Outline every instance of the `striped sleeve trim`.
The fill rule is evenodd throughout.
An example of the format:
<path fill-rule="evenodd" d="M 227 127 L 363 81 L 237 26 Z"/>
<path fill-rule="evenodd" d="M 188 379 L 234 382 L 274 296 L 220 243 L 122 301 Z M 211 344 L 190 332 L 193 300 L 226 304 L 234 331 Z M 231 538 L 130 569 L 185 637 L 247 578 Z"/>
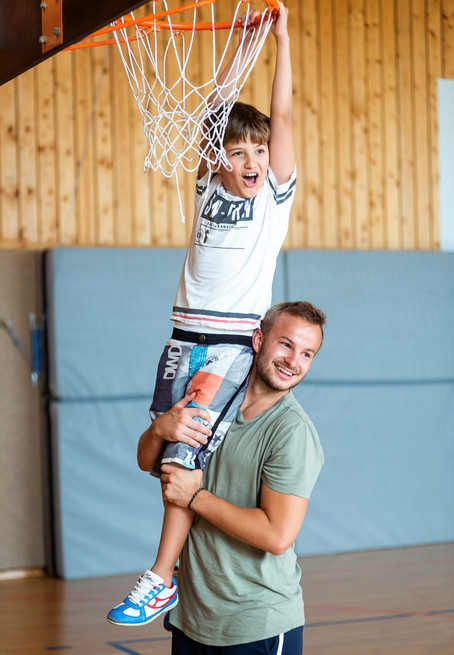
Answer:
<path fill-rule="evenodd" d="M 279 194 L 270 179 L 269 183 L 274 195 L 274 199 L 277 205 L 281 204 L 285 202 L 293 196 L 295 190 L 296 182 L 296 177 L 291 183 L 289 187 Z"/>

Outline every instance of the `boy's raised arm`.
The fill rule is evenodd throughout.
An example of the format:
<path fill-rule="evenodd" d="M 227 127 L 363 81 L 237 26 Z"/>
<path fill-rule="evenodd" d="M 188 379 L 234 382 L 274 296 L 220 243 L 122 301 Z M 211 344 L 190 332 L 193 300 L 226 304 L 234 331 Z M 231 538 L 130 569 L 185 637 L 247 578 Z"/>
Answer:
<path fill-rule="evenodd" d="M 270 152 L 270 165 L 276 177 L 278 184 L 283 184 L 289 180 L 295 164 L 295 157 L 293 133 L 292 106 L 293 89 L 292 84 L 292 74 L 289 37 L 288 32 L 288 9 L 279 1 L 280 9 L 278 17 L 271 29 L 276 41 L 276 55 L 275 72 L 272 89 L 270 112 L 271 133 L 269 146 Z"/>
<path fill-rule="evenodd" d="M 224 100 L 229 97 L 232 91 L 232 87 L 235 83 L 238 75 L 238 71 L 242 69 L 247 56 L 249 41 L 258 37 L 252 30 L 247 32 L 244 41 L 240 40 L 234 52 L 224 68 L 216 79 L 216 84 L 215 88 L 208 99 L 208 103 L 214 107 L 221 105 Z M 252 25 L 260 21 L 260 14 L 256 9 L 248 15 L 248 25 Z M 199 164 L 198 175 L 200 179 L 207 171 L 207 161 L 202 157 Z M 241 23 L 246 20 L 246 14 L 240 18 Z M 204 148 L 204 140 L 202 139 L 201 147 Z"/>

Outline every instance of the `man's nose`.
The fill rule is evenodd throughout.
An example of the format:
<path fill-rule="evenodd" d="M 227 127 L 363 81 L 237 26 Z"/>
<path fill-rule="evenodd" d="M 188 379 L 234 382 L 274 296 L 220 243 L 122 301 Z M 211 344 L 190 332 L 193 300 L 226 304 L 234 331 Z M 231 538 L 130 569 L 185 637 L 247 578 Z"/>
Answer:
<path fill-rule="evenodd" d="M 284 360 L 289 367 L 293 369 L 296 369 L 298 364 L 298 358 L 297 353 L 292 351 L 292 352 L 287 353 L 284 358 Z"/>

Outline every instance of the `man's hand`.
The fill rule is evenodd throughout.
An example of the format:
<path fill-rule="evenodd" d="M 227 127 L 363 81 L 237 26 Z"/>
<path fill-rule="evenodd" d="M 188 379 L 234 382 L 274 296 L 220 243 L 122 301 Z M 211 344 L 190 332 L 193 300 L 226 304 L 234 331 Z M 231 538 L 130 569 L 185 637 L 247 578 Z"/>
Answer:
<path fill-rule="evenodd" d="M 193 392 L 186 395 L 182 400 L 177 402 L 171 409 L 156 418 L 153 422 L 153 431 L 155 436 L 167 441 L 176 441 L 185 443 L 193 447 L 197 447 L 203 445 L 207 442 L 207 437 L 211 436 L 211 429 L 199 421 L 195 420 L 197 418 L 210 422 L 211 418 L 208 412 L 200 408 L 187 406 L 195 397 L 197 393 Z"/>
<path fill-rule="evenodd" d="M 137 457 L 139 467 L 145 471 L 151 471 L 160 454 L 166 441 L 179 441 L 194 447 L 204 445 L 211 434 L 211 429 L 194 418 L 197 417 L 210 422 L 210 416 L 208 412 L 196 407 L 186 407 L 194 398 L 196 393 L 189 393 L 169 410 L 156 418 L 139 439 Z"/>
<path fill-rule="evenodd" d="M 163 464 L 161 468 L 162 473 L 161 478 L 163 502 L 171 502 L 179 506 L 186 508 L 193 495 L 202 485 L 202 480 L 203 474 L 202 470 L 190 470 L 177 466 Z"/>

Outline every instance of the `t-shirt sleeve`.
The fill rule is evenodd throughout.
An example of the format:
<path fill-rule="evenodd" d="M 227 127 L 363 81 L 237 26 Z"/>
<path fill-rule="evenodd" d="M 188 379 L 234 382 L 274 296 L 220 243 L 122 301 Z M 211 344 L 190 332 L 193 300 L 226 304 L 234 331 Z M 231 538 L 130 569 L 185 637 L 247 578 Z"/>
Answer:
<path fill-rule="evenodd" d="M 297 175 L 296 164 L 289 179 L 289 180 L 282 184 L 278 185 L 275 175 L 271 168 L 268 169 L 268 174 L 271 186 L 275 194 L 276 198 L 276 202 L 279 204 L 290 199 L 294 200 L 292 199 L 295 193 L 296 185 L 296 173 Z"/>
<path fill-rule="evenodd" d="M 268 457 L 262 470 L 262 480 L 269 488 L 282 493 L 309 498 L 324 462 L 324 455 L 317 432 L 311 422 L 305 420 L 294 412 L 294 416 L 283 425 L 276 432 L 277 437 L 272 446 Z"/>

